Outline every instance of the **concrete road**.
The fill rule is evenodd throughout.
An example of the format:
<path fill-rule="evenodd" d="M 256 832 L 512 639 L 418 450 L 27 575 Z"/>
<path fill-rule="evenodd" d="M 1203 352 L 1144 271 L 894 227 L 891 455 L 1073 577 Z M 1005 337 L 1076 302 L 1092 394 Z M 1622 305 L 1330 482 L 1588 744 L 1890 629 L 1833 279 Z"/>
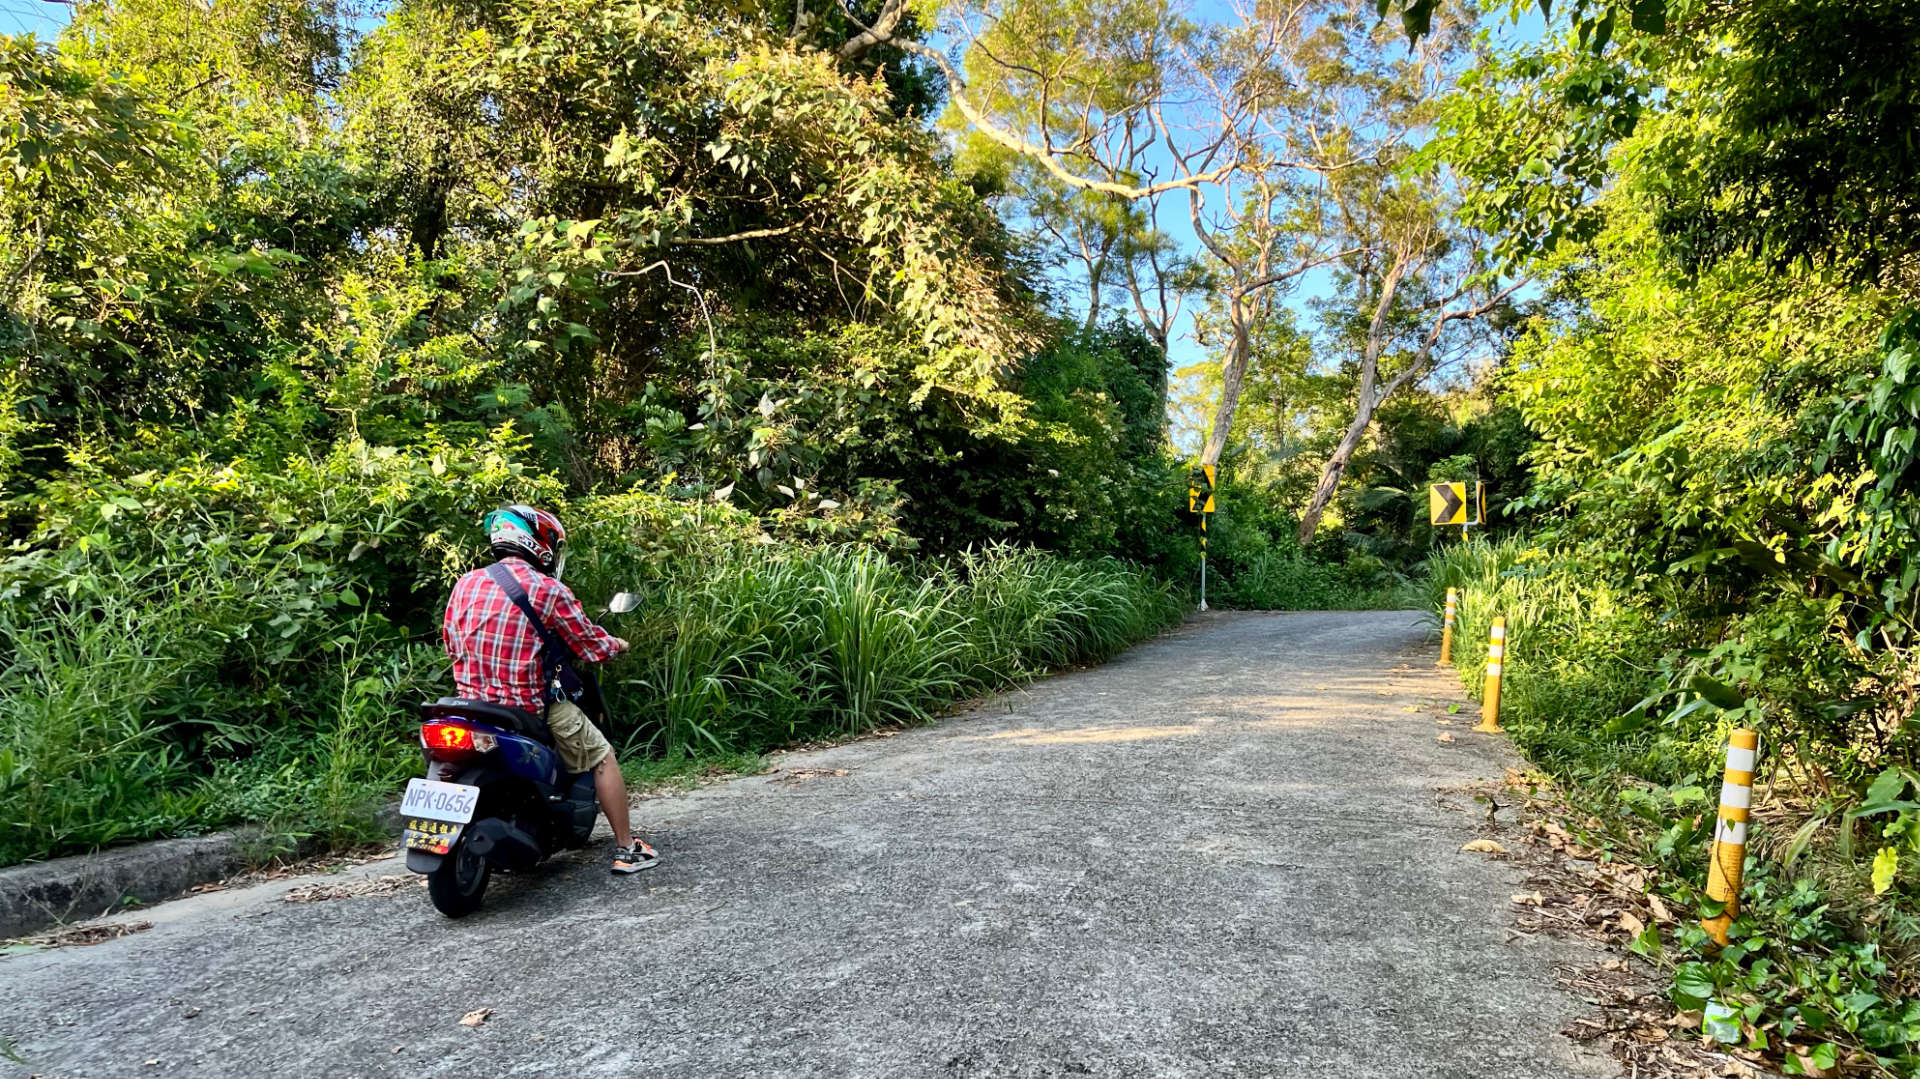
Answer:
<path fill-rule="evenodd" d="M 1485 812 L 1447 787 L 1499 775 L 1513 759 L 1501 741 L 1435 725 L 1433 702 L 1459 697 L 1410 612 L 1207 615 L 1100 668 L 1056 677 L 928 728 L 779 759 L 782 771 L 639 804 L 634 817 L 667 859 L 656 871 L 613 880 L 598 849 L 558 861 L 533 878 L 497 879 L 484 912 L 457 924 L 434 914 L 420 888 L 301 904 L 280 901 L 289 884 L 195 897 L 144 912 L 155 928 L 104 944 L 0 957 L 0 1029 L 29 1063 L 14 1072 L 98 1076 L 1257 1076 L 1517 1079 L 1618 1074 L 1556 1033 L 1580 1008 L 1555 988 L 1552 965 L 1587 953 L 1539 938 L 1505 943 L 1516 869 L 1460 849 Z M 390 860 L 354 872 L 370 880 L 401 872 Z M 457 1021 L 480 1007 L 494 1010 L 478 1028 Z"/>

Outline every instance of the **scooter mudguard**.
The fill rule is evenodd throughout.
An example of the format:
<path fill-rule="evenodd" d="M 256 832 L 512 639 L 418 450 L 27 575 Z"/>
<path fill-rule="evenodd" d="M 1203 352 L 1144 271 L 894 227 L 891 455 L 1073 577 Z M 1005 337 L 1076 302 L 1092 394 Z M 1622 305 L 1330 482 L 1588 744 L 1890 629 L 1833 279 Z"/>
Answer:
<path fill-rule="evenodd" d="M 430 874 L 440 866 L 446 856 L 423 849 L 414 849 L 406 851 L 406 866 L 408 870 L 420 874 Z"/>

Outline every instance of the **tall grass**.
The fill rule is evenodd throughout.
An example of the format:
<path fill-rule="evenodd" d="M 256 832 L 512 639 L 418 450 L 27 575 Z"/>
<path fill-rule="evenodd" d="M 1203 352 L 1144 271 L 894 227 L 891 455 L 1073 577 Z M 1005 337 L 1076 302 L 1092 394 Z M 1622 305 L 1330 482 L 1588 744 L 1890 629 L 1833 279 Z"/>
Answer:
<path fill-rule="evenodd" d="M 1436 628 L 1447 587 L 1459 589 L 1453 655 L 1469 693 L 1481 693 L 1488 631 L 1495 616 L 1506 619 L 1506 645 L 1502 687 L 1502 721 L 1528 756 L 1568 779 L 1628 773 L 1668 782 L 1711 769 L 1714 738 L 1677 738 L 1667 733 L 1622 725 L 1619 720 L 1662 683 L 1654 662 L 1674 644 L 1672 628 L 1600 573 L 1583 573 L 1572 556 L 1517 540 L 1449 545 L 1431 556 L 1421 605 Z"/>
<path fill-rule="evenodd" d="M 180 608 L 140 611 L 135 604 L 108 601 L 95 604 L 73 603 L 41 611 L 30 621 L 17 605 L 0 606 L 0 644 L 10 654 L 0 676 L 0 861 L 14 861 L 33 851 L 96 846 L 174 826 L 190 818 L 198 803 L 179 788 L 192 769 L 180 747 L 169 741 L 165 717 L 149 711 L 193 666 L 188 650 L 165 645 L 189 643 L 183 632 L 190 625 Z"/>
<path fill-rule="evenodd" d="M 1382 567 L 1365 570 L 1332 564 L 1295 551 L 1266 549 L 1244 557 L 1224 561 L 1213 582 L 1214 597 L 1221 606 L 1251 610 L 1347 610 L 1404 609 L 1419 606 L 1423 595 L 1422 583 Z"/>
<path fill-rule="evenodd" d="M 0 864 L 246 821 L 270 823 L 283 832 L 350 840 L 366 835 L 373 811 L 418 764 L 413 703 L 451 689 L 437 640 L 393 626 L 318 561 L 264 550 L 257 557 L 183 558 L 164 566 L 125 564 L 95 553 L 0 574 L 0 778 Z M 782 745 L 928 720 L 970 697 L 1068 665 L 1102 659 L 1177 620 L 1185 605 L 1162 582 L 1118 561 L 1076 561 L 1027 549 L 995 546 L 943 561 L 894 560 L 863 548 L 727 544 L 665 560 L 626 553 L 614 531 L 584 561 L 594 571 L 576 584 L 591 601 L 630 581 L 647 597 L 643 610 L 613 628 L 635 645 L 605 673 L 613 737 L 636 763 L 737 757 Z"/>
<path fill-rule="evenodd" d="M 1030 679 L 1050 669 L 1103 658 L 1177 620 L 1183 605 L 1166 586 L 1122 562 L 1084 562 L 1013 547 L 991 547 L 942 562 L 901 562 L 858 548 L 764 548 L 737 551 L 705 572 L 676 578 L 651 594 L 648 617 L 631 634 L 636 654 L 615 667 L 610 700 L 631 749 L 668 756 L 755 751 L 792 742 L 843 736 L 891 724 L 923 722 L 970 696 Z"/>

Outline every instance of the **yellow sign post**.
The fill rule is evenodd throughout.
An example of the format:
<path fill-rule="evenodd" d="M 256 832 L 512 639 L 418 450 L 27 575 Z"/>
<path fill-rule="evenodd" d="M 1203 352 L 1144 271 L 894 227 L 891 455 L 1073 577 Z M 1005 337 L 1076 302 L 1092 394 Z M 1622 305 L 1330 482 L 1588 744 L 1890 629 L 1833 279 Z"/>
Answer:
<path fill-rule="evenodd" d="M 1200 516 L 1200 611 L 1208 610 L 1206 599 L 1207 571 L 1207 533 L 1208 515 L 1215 512 L 1215 494 L 1216 465 L 1205 464 L 1198 467 L 1190 477 L 1189 494 L 1189 511 Z"/>
<path fill-rule="evenodd" d="M 1494 617 L 1489 628 L 1488 654 L 1483 692 L 1481 722 L 1472 729 L 1477 732 L 1490 733 L 1499 733 L 1503 730 L 1498 721 L 1506 642 L 1506 623 L 1504 617 Z"/>
<path fill-rule="evenodd" d="M 1738 913 L 1758 742 L 1757 732 L 1748 728 L 1736 728 L 1730 732 L 1722 789 L 1707 880 L 1708 897 L 1724 905 L 1720 914 L 1702 920 L 1701 924 L 1719 945 L 1728 944 L 1728 926 Z"/>
<path fill-rule="evenodd" d="M 1215 481 L 1216 465 L 1202 465 L 1198 470 L 1200 474 L 1190 477 L 1189 498 L 1189 512 L 1200 514 L 1215 512 L 1215 500 L 1213 490 Z"/>

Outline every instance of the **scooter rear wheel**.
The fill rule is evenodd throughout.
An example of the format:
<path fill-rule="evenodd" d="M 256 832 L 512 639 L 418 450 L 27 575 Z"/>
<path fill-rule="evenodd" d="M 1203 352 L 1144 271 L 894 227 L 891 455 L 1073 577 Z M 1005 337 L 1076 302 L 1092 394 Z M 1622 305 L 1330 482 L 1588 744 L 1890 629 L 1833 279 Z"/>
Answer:
<path fill-rule="evenodd" d="M 461 918 L 480 908 L 491 873 L 490 863 L 470 850 L 465 842 L 460 842 L 428 876 L 428 892 L 433 906 L 447 918 Z"/>

